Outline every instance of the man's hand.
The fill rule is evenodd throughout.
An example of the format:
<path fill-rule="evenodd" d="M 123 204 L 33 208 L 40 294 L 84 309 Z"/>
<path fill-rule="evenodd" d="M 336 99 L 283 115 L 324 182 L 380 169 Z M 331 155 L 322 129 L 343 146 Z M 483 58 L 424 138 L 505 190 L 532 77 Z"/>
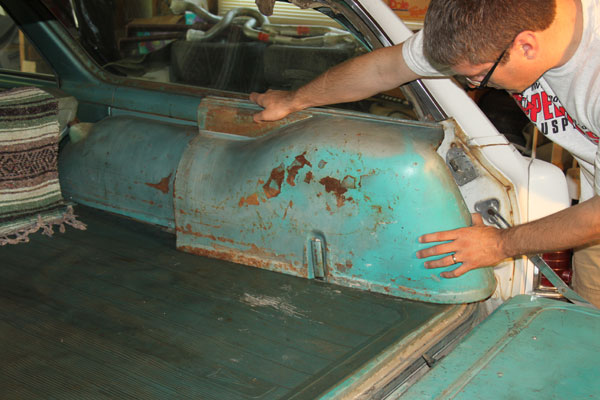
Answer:
<path fill-rule="evenodd" d="M 441 242 L 450 241 L 446 243 L 439 244 L 417 252 L 417 258 L 424 258 L 451 253 L 439 259 L 425 262 L 425 268 L 439 268 L 461 263 L 458 267 L 451 271 L 442 272 L 441 276 L 445 278 L 452 278 L 460 276 L 473 269 L 491 266 L 496 264 L 507 257 L 502 247 L 504 230 L 484 225 L 481 214 L 472 214 L 473 226 L 469 227 L 423 235 L 418 239 L 422 243 Z"/>
<path fill-rule="evenodd" d="M 249 99 L 251 101 L 264 108 L 264 110 L 255 114 L 253 118 L 255 122 L 273 121 L 280 120 L 298 109 L 294 108 L 293 101 L 293 92 L 274 90 L 269 90 L 264 93 L 251 93 Z"/>

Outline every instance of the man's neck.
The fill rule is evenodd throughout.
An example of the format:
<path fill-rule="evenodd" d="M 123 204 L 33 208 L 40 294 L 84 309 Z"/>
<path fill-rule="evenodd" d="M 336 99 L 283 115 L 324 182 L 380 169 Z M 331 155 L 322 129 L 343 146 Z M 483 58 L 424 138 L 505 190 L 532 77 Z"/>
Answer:
<path fill-rule="evenodd" d="M 554 45 L 558 44 L 560 45 L 554 48 L 562 49 L 557 58 L 552 68 L 556 68 L 561 66 L 568 62 L 573 56 L 578 48 L 581 41 L 583 29 L 583 14 L 581 0 L 557 0 L 556 18 L 550 29 L 553 30 L 552 38 Z"/>

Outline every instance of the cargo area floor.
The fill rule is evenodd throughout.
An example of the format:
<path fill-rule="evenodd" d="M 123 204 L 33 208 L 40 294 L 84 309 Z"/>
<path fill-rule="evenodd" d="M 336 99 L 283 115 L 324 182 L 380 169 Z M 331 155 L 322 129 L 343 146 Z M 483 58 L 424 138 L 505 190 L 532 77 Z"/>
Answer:
<path fill-rule="evenodd" d="M 88 225 L 86 232 L 70 228 L 63 234 L 57 233 L 51 238 L 35 233 L 28 244 L 11 245 L 0 247 L 0 387 L 2 399 L 84 399 L 88 398 L 135 399 L 246 399 L 315 398 L 410 332 L 449 307 L 408 301 L 183 253 L 175 250 L 175 236 L 157 228 L 84 207 L 75 207 L 80 220 Z"/>

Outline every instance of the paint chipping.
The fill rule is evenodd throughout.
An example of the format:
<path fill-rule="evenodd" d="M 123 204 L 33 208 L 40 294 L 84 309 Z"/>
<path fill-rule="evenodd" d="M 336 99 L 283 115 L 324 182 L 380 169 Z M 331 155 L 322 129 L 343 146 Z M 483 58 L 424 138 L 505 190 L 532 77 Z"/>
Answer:
<path fill-rule="evenodd" d="M 281 191 L 281 186 L 283 182 L 285 174 L 285 169 L 283 164 L 281 164 L 272 170 L 269 178 L 267 182 L 263 186 L 263 190 L 267 198 L 271 198 L 275 197 L 279 195 Z"/>
<path fill-rule="evenodd" d="M 371 208 L 376 212 L 380 214 L 382 213 L 382 207 L 378 205 L 372 205 Z"/>
<path fill-rule="evenodd" d="M 160 180 L 160 182 L 156 183 L 144 183 L 148 186 L 156 189 L 160 191 L 164 194 L 167 194 L 169 191 L 169 185 L 172 174 L 172 173 Z"/>
<path fill-rule="evenodd" d="M 287 214 L 288 210 L 292 208 L 293 207 L 293 203 L 290 199 L 288 206 L 289 207 L 286 207 L 283 218 L 284 220 L 287 216 Z"/>
<path fill-rule="evenodd" d="M 259 203 L 258 195 L 257 193 L 253 193 L 253 194 L 247 197 L 241 197 L 239 203 L 238 202 L 239 207 L 241 207 L 245 205 L 252 205 L 257 206 L 261 203 Z"/>
<path fill-rule="evenodd" d="M 304 181 L 307 184 L 311 182 L 313 178 L 313 173 L 310 171 L 308 171 L 305 176 Z"/>
<path fill-rule="evenodd" d="M 251 249 L 245 251 L 216 244 L 212 244 L 212 248 L 207 248 L 192 246 L 177 246 L 178 250 L 197 255 L 229 261 L 239 264 L 255 267 L 307 278 L 307 268 L 297 268 L 287 260 L 294 257 L 294 254 L 286 255 L 280 255 L 259 249 L 256 245 L 251 245 Z"/>
<path fill-rule="evenodd" d="M 356 178 L 352 176 L 348 175 L 342 180 L 342 186 L 348 189 L 356 189 Z"/>
<path fill-rule="evenodd" d="M 318 182 L 325 187 L 326 192 L 331 193 L 336 197 L 337 201 L 337 207 L 343 206 L 346 199 L 344 194 L 346 193 L 348 189 L 342 185 L 342 184 L 338 179 L 331 177 L 324 177 Z"/>
<path fill-rule="evenodd" d="M 351 260 L 346 260 L 344 264 L 340 263 L 336 263 L 336 268 L 339 272 L 344 273 L 345 273 L 353 267 L 353 262 L 352 264 Z"/>
<path fill-rule="evenodd" d="M 305 152 L 300 155 L 296 156 L 294 161 L 292 163 L 287 169 L 288 175 L 286 181 L 290 186 L 295 186 L 295 179 L 298 171 L 306 165 L 312 168 L 312 164 L 305 158 L 306 152 Z"/>
<path fill-rule="evenodd" d="M 199 232 L 193 232 L 191 224 L 186 224 L 185 229 L 179 226 L 175 228 L 175 231 L 178 232 L 183 233 L 181 234 L 191 235 L 195 237 L 200 237 L 209 239 L 213 241 L 216 241 L 217 239 L 214 235 L 210 234 L 203 234 Z"/>

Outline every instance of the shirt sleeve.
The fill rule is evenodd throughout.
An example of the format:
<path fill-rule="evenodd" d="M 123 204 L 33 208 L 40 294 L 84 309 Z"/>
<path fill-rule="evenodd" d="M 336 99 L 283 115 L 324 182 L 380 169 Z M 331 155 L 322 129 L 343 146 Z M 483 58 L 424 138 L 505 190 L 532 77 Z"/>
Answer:
<path fill-rule="evenodd" d="M 452 71 L 448 68 L 435 68 L 426 58 L 423 51 L 423 31 L 421 30 L 412 36 L 404 42 L 402 50 L 404 59 L 407 65 L 412 71 L 421 76 L 428 77 L 437 77 L 453 75 Z"/>

